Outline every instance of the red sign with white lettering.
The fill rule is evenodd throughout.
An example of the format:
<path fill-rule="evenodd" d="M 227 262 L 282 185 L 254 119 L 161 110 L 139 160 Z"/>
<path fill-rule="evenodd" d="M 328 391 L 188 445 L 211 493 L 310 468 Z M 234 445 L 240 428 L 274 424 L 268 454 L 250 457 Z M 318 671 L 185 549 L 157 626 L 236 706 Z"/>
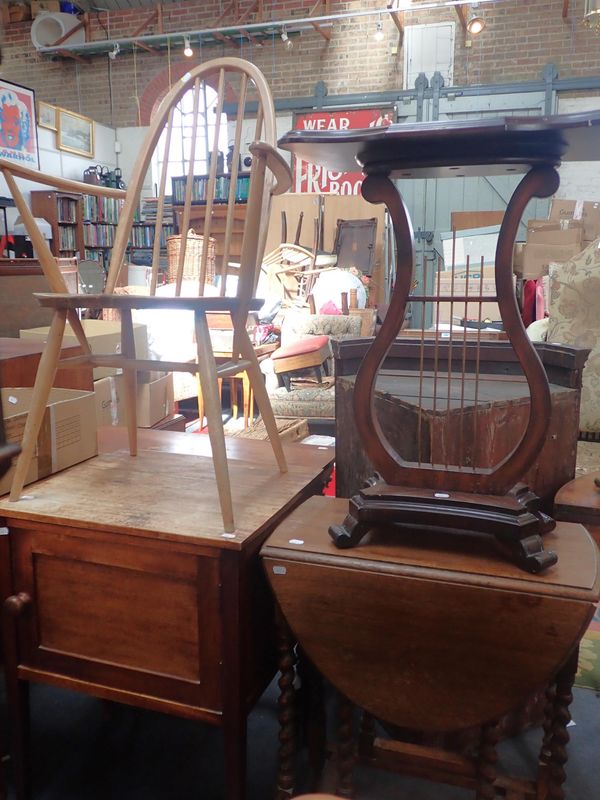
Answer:
<path fill-rule="evenodd" d="M 329 170 L 296 157 L 294 161 L 294 191 L 306 193 L 330 193 L 344 195 L 359 195 L 363 177 L 361 171 L 344 173 Z M 295 126 L 296 130 L 314 130 L 323 131 L 357 129 L 390 125 L 392 121 L 392 111 L 371 110 L 358 110 L 329 112 L 314 112 L 297 116 Z"/>

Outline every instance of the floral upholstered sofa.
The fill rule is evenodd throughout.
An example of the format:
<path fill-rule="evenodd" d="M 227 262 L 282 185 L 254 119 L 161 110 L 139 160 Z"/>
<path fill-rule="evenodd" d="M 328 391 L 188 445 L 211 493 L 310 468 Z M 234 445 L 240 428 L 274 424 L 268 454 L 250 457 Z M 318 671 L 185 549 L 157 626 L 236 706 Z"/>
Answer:
<path fill-rule="evenodd" d="M 279 386 L 270 357 L 261 363 L 261 369 L 265 375 L 266 383 L 275 416 L 327 420 L 333 420 L 335 416 L 335 391 L 332 378 L 326 379 L 321 385 L 313 381 L 293 381 L 291 391 Z M 281 345 L 286 346 L 305 337 L 327 335 L 333 338 L 354 338 L 360 336 L 361 320 L 359 316 L 308 314 L 301 310 L 290 309 L 286 313 L 281 329 Z M 333 375 L 333 364 L 330 363 L 329 375 Z"/>
<path fill-rule="evenodd" d="M 567 262 L 550 266 L 550 292 L 549 315 L 546 340 L 551 343 L 573 345 L 591 350 L 583 372 L 580 420 L 580 431 L 589 434 L 600 434 L 600 238 Z"/>

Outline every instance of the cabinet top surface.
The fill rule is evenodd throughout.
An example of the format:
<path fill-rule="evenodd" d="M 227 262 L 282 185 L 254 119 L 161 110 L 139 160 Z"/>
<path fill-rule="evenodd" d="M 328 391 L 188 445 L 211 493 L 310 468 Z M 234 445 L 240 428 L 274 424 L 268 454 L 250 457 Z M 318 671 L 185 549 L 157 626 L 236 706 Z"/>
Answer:
<path fill-rule="evenodd" d="M 275 562 L 282 560 L 400 575 L 409 577 L 511 589 L 517 587 L 525 593 L 565 596 L 590 601 L 596 601 L 600 587 L 598 549 L 585 528 L 577 524 L 560 522 L 554 531 L 544 536 L 544 548 L 556 551 L 559 557 L 558 564 L 538 575 L 531 575 L 503 557 L 495 548 L 491 538 L 418 531 L 381 530 L 373 533 L 357 547 L 349 549 L 337 549 L 328 535 L 328 525 L 341 523 L 348 509 L 348 500 L 340 498 L 312 497 L 286 518 L 269 537 L 261 551 L 263 557 Z"/>
<path fill-rule="evenodd" d="M 249 540 L 274 527 L 297 501 L 314 493 L 309 488 L 333 459 L 333 449 L 296 444 L 285 445 L 289 469 L 284 475 L 279 472 L 269 442 L 237 438 L 226 439 L 236 524 L 235 534 L 224 535 L 208 436 L 164 431 L 139 430 L 138 457 L 130 457 L 126 441 L 126 428 L 99 429 L 100 455 L 26 487 L 23 493 L 25 498 L 11 503 L 6 496 L 0 500 L 0 513 L 10 524 L 25 525 L 33 523 L 64 526 L 98 532 L 120 533 L 138 537 L 169 540 L 182 543 L 240 550 Z"/>
<path fill-rule="evenodd" d="M 509 117 L 402 124 L 354 130 L 334 131 L 289 131 L 279 142 L 279 146 L 305 160 L 317 163 L 337 172 L 356 171 L 357 164 L 367 173 L 385 173 L 397 178 L 438 177 L 456 177 L 520 173 L 537 164 L 557 165 L 562 160 L 597 160 L 600 146 L 600 111 L 577 114 L 536 117 Z"/>

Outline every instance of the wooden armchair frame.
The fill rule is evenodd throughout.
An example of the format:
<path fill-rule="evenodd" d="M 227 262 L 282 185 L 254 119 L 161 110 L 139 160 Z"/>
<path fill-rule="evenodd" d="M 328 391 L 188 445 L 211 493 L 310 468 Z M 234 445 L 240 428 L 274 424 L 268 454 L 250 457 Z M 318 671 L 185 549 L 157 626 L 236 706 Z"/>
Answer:
<path fill-rule="evenodd" d="M 263 302 L 253 299 L 266 238 L 271 195 L 286 192 L 292 183 L 289 167 L 276 150 L 276 132 L 272 96 L 263 74 L 252 64 L 238 58 L 219 58 L 193 68 L 171 88 L 155 113 L 126 192 L 53 177 L 0 160 L 0 169 L 14 198 L 53 293 L 36 295 L 41 304 L 54 310 L 47 345 L 41 359 L 10 497 L 13 502 L 19 500 L 57 367 L 81 367 L 82 363 L 123 369 L 130 455 L 137 455 L 137 426 L 136 413 L 137 371 L 160 369 L 197 373 L 203 395 L 224 530 L 228 532 L 235 530 L 232 500 L 217 379 L 246 371 L 259 406 L 280 471 L 287 471 L 285 457 L 259 365 L 245 326 L 249 311 L 258 309 Z M 50 251 L 17 184 L 16 177 L 70 191 L 125 200 L 114 241 L 105 291 L 99 295 L 70 295 Z M 219 131 L 226 92 L 237 95 L 233 157 L 229 181 L 228 205 L 220 279 L 220 296 L 203 297 L 207 267 L 207 247 L 203 247 L 197 297 L 181 297 L 187 236 L 190 226 L 196 145 L 198 138 L 198 115 L 203 87 L 208 84 L 217 89 L 217 96 L 212 148 L 206 148 L 209 169 L 207 178 L 204 241 L 209 242 L 216 193 Z M 155 297 L 160 250 L 160 235 L 164 211 L 168 158 L 175 106 L 190 88 L 195 93 L 191 146 L 180 230 L 181 238 L 174 297 Z M 150 296 L 118 295 L 113 293 L 122 267 L 144 180 L 163 131 L 165 147 L 157 206 Z M 135 309 L 164 309 L 193 311 L 198 362 L 161 361 L 136 358 L 131 311 Z M 252 157 L 236 297 L 225 296 L 238 178 L 238 165 L 247 93 L 253 85 L 258 101 L 254 142 L 249 147 Z M 93 355 L 77 312 L 82 308 L 114 308 L 121 314 L 121 353 L 117 355 Z M 234 328 L 231 360 L 217 366 L 212 350 L 207 313 L 229 313 Z M 60 359 L 61 344 L 67 320 L 85 353 L 77 358 Z M 234 91 L 226 80 L 237 82 Z"/>

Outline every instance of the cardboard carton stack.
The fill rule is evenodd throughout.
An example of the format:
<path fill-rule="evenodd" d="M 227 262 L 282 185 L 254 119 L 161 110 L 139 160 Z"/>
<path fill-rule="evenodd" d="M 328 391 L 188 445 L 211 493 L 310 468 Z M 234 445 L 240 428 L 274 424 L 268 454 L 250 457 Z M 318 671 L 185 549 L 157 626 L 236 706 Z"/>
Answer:
<path fill-rule="evenodd" d="M 97 451 L 97 432 L 94 393 L 75 389 L 52 388 L 37 442 L 36 451 L 26 479 L 27 484 L 43 478 L 96 455 Z M 4 418 L 7 442 L 21 442 L 33 392 L 33 388 L 17 388 L 3 387 L 2 392 L 2 410 Z M 10 489 L 15 467 L 13 465 L 0 481 L 0 494 L 6 494 Z"/>
<path fill-rule="evenodd" d="M 173 373 L 153 372 L 139 372 L 138 377 L 137 420 L 138 427 L 149 428 L 174 412 L 173 385 Z M 109 425 L 126 425 L 126 413 L 121 399 L 123 394 L 123 378 L 118 369 L 101 367 L 94 370 L 95 416 L 98 426 Z M 120 353 L 120 322 L 105 320 L 83 320 L 83 326 L 92 352 L 98 354 Z M 147 329 L 145 325 L 134 323 L 134 336 L 137 358 L 148 359 L 148 342 Z M 49 327 L 43 327 L 34 329 L 20 330 L 20 337 L 45 341 L 48 337 Z M 64 340 L 66 344 L 77 343 L 77 339 L 68 325 Z"/>
<path fill-rule="evenodd" d="M 515 246 L 513 265 L 514 272 L 524 280 L 537 279 L 548 274 L 548 268 L 550 263 L 563 263 L 579 253 L 600 236 L 600 202 L 567 200 L 552 200 L 549 220 L 530 220 L 528 224 L 526 244 Z"/>

